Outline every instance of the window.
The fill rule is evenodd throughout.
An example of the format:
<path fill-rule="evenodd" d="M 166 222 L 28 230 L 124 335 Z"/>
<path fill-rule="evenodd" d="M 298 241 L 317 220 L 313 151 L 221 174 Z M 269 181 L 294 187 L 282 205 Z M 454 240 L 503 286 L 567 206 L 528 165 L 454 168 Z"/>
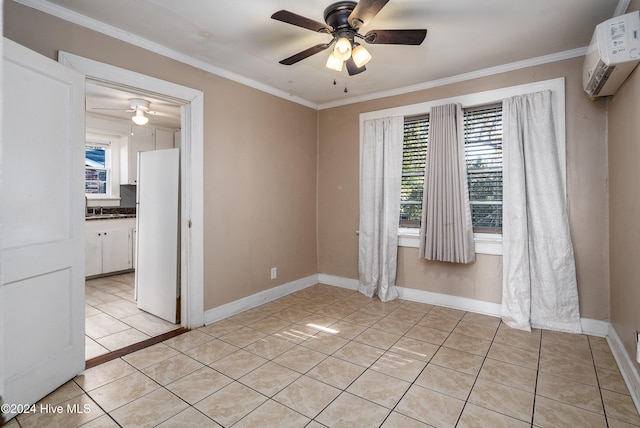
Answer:
<path fill-rule="evenodd" d="M 403 159 L 401 189 L 400 220 L 400 227 L 413 228 L 419 228 L 421 221 L 422 205 L 426 159 L 426 152 L 429 128 L 428 114 L 415 117 L 405 118 L 404 132 Z"/>
<path fill-rule="evenodd" d="M 501 234 L 502 228 L 502 106 L 498 105 L 464 110 L 465 153 L 467 168 L 467 178 L 473 228 L 475 233 L 488 233 Z"/>
<path fill-rule="evenodd" d="M 464 133 L 469 195 L 474 233 L 500 234 L 502 226 L 502 109 L 500 104 L 482 107 L 464 109 Z M 419 228 L 421 222 L 425 164 L 426 162 L 429 126 L 429 115 L 405 117 L 403 155 L 403 164 L 401 188 L 400 219 L 399 226 L 403 228 Z"/>
<path fill-rule="evenodd" d="M 85 193 L 89 195 L 99 195 L 106 196 L 110 194 L 110 148 L 107 144 L 93 143 L 88 143 L 85 147 Z"/>
<path fill-rule="evenodd" d="M 552 100 L 561 173 L 564 183 L 566 178 L 565 95 L 564 78 L 558 78 L 457 96 L 387 109 L 360 113 L 361 136 L 365 120 L 396 116 L 405 117 L 405 141 L 413 140 L 412 145 L 425 147 L 419 150 L 414 146 L 403 155 L 403 165 L 404 173 L 402 179 L 401 216 L 399 224 L 399 247 L 419 248 L 419 233 L 422 205 L 423 173 L 426 160 L 426 146 L 428 142 L 428 113 L 432 106 L 453 103 L 458 103 L 462 105 L 467 117 L 467 153 L 470 199 L 474 225 L 474 234 L 476 253 L 495 255 L 502 255 L 502 234 L 499 228 L 502 203 L 501 187 L 489 185 L 490 180 L 501 178 L 501 167 L 499 173 L 497 158 L 489 162 L 490 152 L 501 156 L 502 141 L 497 137 L 501 132 L 501 113 L 491 108 L 499 108 L 503 99 L 514 96 L 549 90 L 553 93 Z M 481 152 L 484 157 L 483 161 L 478 161 Z M 414 174 L 419 171 L 420 175 L 416 178 Z M 475 128 L 479 128 L 475 133 L 471 132 Z M 474 106 L 483 106 L 479 110 Z M 491 117 L 497 121 L 492 123 Z"/>

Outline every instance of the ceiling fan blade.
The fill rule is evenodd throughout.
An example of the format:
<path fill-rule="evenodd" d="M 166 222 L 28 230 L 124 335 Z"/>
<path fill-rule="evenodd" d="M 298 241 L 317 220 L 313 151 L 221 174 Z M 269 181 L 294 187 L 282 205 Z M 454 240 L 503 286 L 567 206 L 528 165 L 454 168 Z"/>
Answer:
<path fill-rule="evenodd" d="M 115 111 L 132 112 L 136 111 L 135 110 L 119 108 L 102 108 L 92 107 L 91 110 L 96 110 Z"/>
<path fill-rule="evenodd" d="M 358 67 L 352 57 L 349 57 L 349 59 L 345 61 L 347 68 L 348 74 L 351 76 L 358 74 L 365 71 L 366 67 L 363 65 L 362 67 Z"/>
<path fill-rule="evenodd" d="M 271 17 L 272 19 L 276 20 L 318 32 L 324 31 L 329 33 L 333 30 L 325 24 L 302 16 L 285 10 L 281 10 L 274 13 Z"/>
<path fill-rule="evenodd" d="M 298 53 L 287 58 L 278 62 L 281 64 L 286 65 L 291 65 L 296 63 L 304 59 L 322 51 L 330 47 L 332 42 L 324 44 L 319 44 Z"/>
<path fill-rule="evenodd" d="M 146 111 L 145 114 L 157 116 L 166 117 L 173 117 L 172 115 L 164 112 L 154 111 Z"/>
<path fill-rule="evenodd" d="M 420 45 L 424 40 L 427 33 L 427 29 L 401 29 L 397 30 L 371 30 L 365 34 L 364 39 L 367 43 L 374 44 L 388 44 L 411 45 Z"/>
<path fill-rule="evenodd" d="M 349 24 L 356 28 L 368 23 L 372 20 L 383 7 L 387 4 L 389 0 L 360 0 L 355 7 L 349 16 L 348 20 Z"/>

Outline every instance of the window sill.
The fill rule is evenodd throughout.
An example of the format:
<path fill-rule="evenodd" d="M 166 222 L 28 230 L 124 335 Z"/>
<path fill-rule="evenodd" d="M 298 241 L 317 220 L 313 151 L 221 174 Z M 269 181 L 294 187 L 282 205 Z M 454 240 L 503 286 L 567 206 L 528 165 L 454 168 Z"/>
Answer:
<path fill-rule="evenodd" d="M 113 197 L 105 195 L 87 194 L 85 194 L 88 200 L 97 200 L 114 201 L 118 201 L 122 198 L 118 197 Z"/>
<path fill-rule="evenodd" d="M 475 250 L 477 254 L 502 255 L 502 235 L 481 233 L 474 233 Z M 419 248 L 419 231 L 414 229 L 400 229 L 398 233 L 399 237 L 398 244 L 399 247 Z"/>

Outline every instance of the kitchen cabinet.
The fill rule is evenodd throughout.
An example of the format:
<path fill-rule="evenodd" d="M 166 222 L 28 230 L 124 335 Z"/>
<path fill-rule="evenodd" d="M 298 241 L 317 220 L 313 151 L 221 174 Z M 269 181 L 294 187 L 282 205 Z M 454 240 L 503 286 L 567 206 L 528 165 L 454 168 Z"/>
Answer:
<path fill-rule="evenodd" d="M 166 149 L 174 148 L 174 131 L 148 125 L 140 126 L 132 124 L 129 142 L 128 159 L 126 167 L 128 172 L 123 183 L 132 184 L 137 184 L 137 154 L 141 152 Z"/>
<path fill-rule="evenodd" d="M 155 133 L 155 150 L 171 149 L 174 148 L 174 131 L 158 128 L 156 128 Z"/>
<path fill-rule="evenodd" d="M 133 236 L 132 231 L 135 226 L 135 218 L 128 219 L 99 219 L 89 220 L 85 222 L 85 276 L 92 276 L 133 269 Z"/>

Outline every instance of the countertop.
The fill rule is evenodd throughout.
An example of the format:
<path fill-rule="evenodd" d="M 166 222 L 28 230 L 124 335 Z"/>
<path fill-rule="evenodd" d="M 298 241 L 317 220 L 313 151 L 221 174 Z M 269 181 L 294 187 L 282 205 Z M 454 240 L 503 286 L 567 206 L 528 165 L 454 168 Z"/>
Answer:
<path fill-rule="evenodd" d="M 89 207 L 85 216 L 85 220 L 100 220 L 113 219 L 136 218 L 136 207 Z"/>
<path fill-rule="evenodd" d="M 135 214 L 95 214 L 86 216 L 85 219 L 86 221 L 99 220 L 114 219 L 135 218 L 137 214 L 133 213 Z"/>

